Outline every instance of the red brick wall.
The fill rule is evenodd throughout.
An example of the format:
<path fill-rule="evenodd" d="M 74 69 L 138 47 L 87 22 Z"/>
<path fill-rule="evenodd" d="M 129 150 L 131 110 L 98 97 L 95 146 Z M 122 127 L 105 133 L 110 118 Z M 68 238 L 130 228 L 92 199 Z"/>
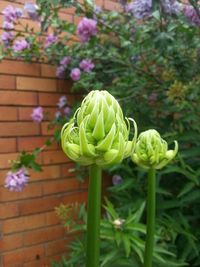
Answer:
<path fill-rule="evenodd" d="M 4 60 L 0 65 L 0 267 L 39 267 L 46 266 L 52 259 L 57 258 L 66 251 L 67 240 L 71 237 L 64 234 L 64 230 L 56 216 L 53 208 L 61 203 L 85 202 L 87 193 L 85 184 L 79 182 L 75 179 L 74 174 L 68 171 L 73 166 L 56 144 L 44 150 L 37 160 L 43 165 L 43 172 L 39 173 L 31 172 L 31 176 L 29 184 L 22 193 L 17 193 L 10 192 L 4 188 L 4 179 L 10 165 L 9 160 L 16 159 L 18 152 L 25 150 L 30 151 L 36 147 L 43 145 L 45 140 L 50 136 L 52 132 L 47 130 L 48 120 L 38 124 L 31 121 L 30 114 L 33 108 L 39 105 L 44 107 L 45 111 L 49 112 L 51 119 L 54 114 L 59 97 L 66 93 L 68 99 L 72 104 L 76 97 L 70 93 L 70 85 L 66 82 L 60 81 L 55 78 L 55 68 L 44 64 L 29 64 L 18 61 L 8 60 Z M 20 7 L 25 1 L 20 0 L 16 1 L 0 1 L 0 12 L 9 4 L 14 4 Z M 113 9 L 113 1 L 96 1 L 97 4 L 109 9 Z M 74 20 L 72 9 L 62 14 L 69 20 Z M 27 20 L 28 23 L 37 28 L 36 24 Z M 0 25 L 2 25 L 2 15 L 0 15 Z"/>

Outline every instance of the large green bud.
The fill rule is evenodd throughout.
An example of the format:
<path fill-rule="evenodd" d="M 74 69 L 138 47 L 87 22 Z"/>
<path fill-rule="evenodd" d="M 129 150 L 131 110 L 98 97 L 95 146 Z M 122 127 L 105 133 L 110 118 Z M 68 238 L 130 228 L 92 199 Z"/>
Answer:
<path fill-rule="evenodd" d="M 139 135 L 134 152 L 132 155 L 132 160 L 138 165 L 146 169 L 160 169 L 162 168 L 170 162 L 176 155 L 178 151 L 178 144 L 175 140 L 175 146 L 174 150 L 168 150 L 168 145 L 166 141 L 162 139 L 159 133 L 155 130 L 148 130 L 143 132 Z"/>
<path fill-rule="evenodd" d="M 108 166 L 120 162 L 125 158 L 131 155 L 133 152 L 134 145 L 137 137 L 137 127 L 135 122 L 133 121 L 135 129 L 135 135 L 133 140 L 129 141 L 130 124 L 128 119 L 124 117 L 118 102 L 113 96 L 106 91 L 97 91 L 91 91 L 83 100 L 80 108 L 75 112 L 74 116 L 70 122 L 65 124 L 61 132 L 62 149 L 70 159 L 79 163 L 82 165 L 88 165 L 95 164 L 101 166 Z"/>

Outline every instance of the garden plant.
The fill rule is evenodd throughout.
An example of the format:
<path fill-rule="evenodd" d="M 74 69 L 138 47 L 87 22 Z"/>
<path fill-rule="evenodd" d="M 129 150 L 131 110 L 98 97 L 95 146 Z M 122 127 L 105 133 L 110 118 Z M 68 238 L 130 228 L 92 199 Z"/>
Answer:
<path fill-rule="evenodd" d="M 44 146 L 51 145 L 52 142 L 59 142 L 62 135 L 62 146 L 65 153 L 80 165 L 90 166 L 90 176 L 98 176 L 91 180 L 94 184 L 89 185 L 91 199 L 94 194 L 100 195 L 100 166 L 106 169 L 112 179 L 113 185 L 108 188 L 109 200 L 105 199 L 103 217 L 100 223 L 100 266 L 111 267 L 140 266 L 153 267 L 186 266 L 200 266 L 200 240 L 199 219 L 200 197 L 200 148 L 200 89 L 200 13 L 198 1 L 194 0 L 185 1 L 163 0 L 120 1 L 118 10 L 107 11 L 97 6 L 90 0 L 80 1 L 46 0 L 38 0 L 36 4 L 26 3 L 23 10 L 9 6 L 3 11 L 4 19 L 3 25 L 4 31 L 1 37 L 1 58 L 10 57 L 26 61 L 37 61 L 57 65 L 56 77 L 73 80 L 72 89 L 74 93 L 88 94 L 77 112 L 78 103 L 73 107 L 69 107 L 65 95 L 60 99 L 55 117 L 50 125 L 61 126 Z M 96 226 L 90 223 L 90 217 L 86 218 L 85 206 L 76 207 L 78 220 L 68 217 L 72 208 L 61 205 L 56 211 L 67 228 L 78 233 L 77 240 L 71 243 L 69 257 L 53 263 L 54 267 L 71 267 L 84 266 L 87 258 L 87 267 L 96 267 L 87 251 L 96 242 L 96 260 L 98 256 L 98 237 L 86 237 L 86 223 L 91 230 L 87 231 L 87 235 L 98 231 L 99 211 Z M 5 187 L 13 191 L 21 191 L 27 184 L 29 179 L 28 172 L 29 167 L 39 172 L 41 168 L 36 162 L 37 155 L 45 148 L 43 147 L 30 153 L 23 151 L 13 163 L 5 181 Z M 24 32 L 17 33 L 13 31 L 22 16 L 28 16 L 39 24 L 41 29 L 38 33 L 24 24 Z M 77 25 L 64 19 L 60 15 L 63 9 L 72 7 L 79 20 Z M 43 120 L 43 107 L 37 107 L 31 115 L 34 121 L 38 123 Z M 178 148 L 176 142 L 174 151 L 168 149 L 167 142 L 170 147 L 175 139 L 179 142 L 179 154 L 168 166 L 168 161 L 175 157 Z M 125 117 L 134 118 L 141 133 L 137 139 L 137 127 L 130 127 Z M 156 187 L 157 201 L 154 240 L 155 191 Z M 105 125 L 104 109 L 109 118 L 109 125 Z M 99 205 L 99 198 L 88 201 L 97 204 L 96 209 Z M 88 214 L 95 208 L 88 204 Z M 155 180 L 155 168 L 159 170 Z M 148 215 L 146 228 L 146 210 Z M 148 245 L 145 250 L 145 239 Z M 116 116 L 112 116 L 112 108 Z M 60 129 L 66 123 L 61 133 Z M 70 120 L 70 113 L 74 115 Z M 148 171 L 148 184 L 146 177 Z"/>

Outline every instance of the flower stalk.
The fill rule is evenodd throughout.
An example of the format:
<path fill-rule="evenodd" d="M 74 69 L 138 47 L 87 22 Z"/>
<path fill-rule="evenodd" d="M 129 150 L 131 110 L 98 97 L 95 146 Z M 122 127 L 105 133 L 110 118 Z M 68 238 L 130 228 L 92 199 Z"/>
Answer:
<path fill-rule="evenodd" d="M 89 185 L 88 198 L 87 219 L 87 226 L 86 247 L 86 267 L 99 267 L 100 242 L 99 234 L 100 230 L 100 225 L 101 203 L 101 195 L 102 171 L 101 167 L 98 166 L 94 164 L 89 167 Z"/>
<path fill-rule="evenodd" d="M 154 244 L 155 221 L 156 205 L 156 178 L 155 169 L 149 169 L 148 172 L 148 179 L 147 205 L 147 234 L 145 247 L 144 262 L 144 267 L 152 267 L 153 254 Z"/>

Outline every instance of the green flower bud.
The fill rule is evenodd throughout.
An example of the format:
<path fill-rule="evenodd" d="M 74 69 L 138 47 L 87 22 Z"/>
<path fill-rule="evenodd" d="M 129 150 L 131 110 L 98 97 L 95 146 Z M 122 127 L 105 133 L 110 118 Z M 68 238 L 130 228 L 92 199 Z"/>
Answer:
<path fill-rule="evenodd" d="M 175 140 L 175 146 L 174 150 L 168 150 L 168 145 L 166 141 L 162 139 L 159 133 L 155 130 L 148 130 L 143 132 L 139 135 L 136 145 L 135 150 L 135 151 L 132 155 L 132 160 L 138 165 L 146 169 L 150 169 L 151 168 L 156 169 L 160 169 L 162 168 L 170 162 L 176 155 L 178 151 L 178 144 Z"/>
<path fill-rule="evenodd" d="M 124 117 L 118 102 L 113 96 L 106 91 L 99 91 L 91 91 L 83 100 L 80 108 L 76 111 L 72 120 L 64 125 L 61 134 L 62 149 L 69 158 L 83 165 L 88 165 L 95 164 L 101 166 L 106 166 L 120 162 L 125 158 L 132 154 L 136 142 L 137 134 L 137 126 L 134 120 L 130 119 L 134 123 L 135 133 L 133 140 L 129 140 L 130 127 L 130 123 L 128 119 Z"/>

